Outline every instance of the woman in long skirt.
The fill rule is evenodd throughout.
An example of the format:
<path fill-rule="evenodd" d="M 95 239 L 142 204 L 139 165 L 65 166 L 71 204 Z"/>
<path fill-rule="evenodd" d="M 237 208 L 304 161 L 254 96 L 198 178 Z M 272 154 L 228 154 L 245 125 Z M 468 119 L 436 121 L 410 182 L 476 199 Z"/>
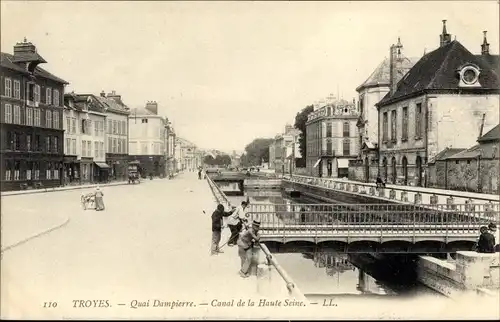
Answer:
<path fill-rule="evenodd" d="M 103 200 L 103 194 L 99 187 L 96 188 L 95 197 L 95 207 L 96 211 L 100 211 L 105 209 L 104 203 Z"/>

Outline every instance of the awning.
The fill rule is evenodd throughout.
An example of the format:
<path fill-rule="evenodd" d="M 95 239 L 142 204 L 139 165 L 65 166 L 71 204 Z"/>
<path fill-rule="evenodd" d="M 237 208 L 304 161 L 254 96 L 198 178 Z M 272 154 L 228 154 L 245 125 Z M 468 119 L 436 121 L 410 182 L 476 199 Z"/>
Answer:
<path fill-rule="evenodd" d="M 104 169 L 109 169 L 110 167 L 109 165 L 105 163 L 95 162 L 95 163 L 99 168 Z"/>
<path fill-rule="evenodd" d="M 349 159 L 337 159 L 338 163 L 338 168 L 348 168 L 349 163 Z"/>
<path fill-rule="evenodd" d="M 314 164 L 313 168 L 316 168 L 319 164 L 321 160 L 322 159 L 318 159 L 316 163 Z"/>

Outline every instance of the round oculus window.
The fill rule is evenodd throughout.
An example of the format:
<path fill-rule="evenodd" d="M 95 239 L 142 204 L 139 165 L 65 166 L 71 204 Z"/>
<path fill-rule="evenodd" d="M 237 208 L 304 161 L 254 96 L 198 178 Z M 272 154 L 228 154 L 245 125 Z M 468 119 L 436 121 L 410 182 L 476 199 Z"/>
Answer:
<path fill-rule="evenodd" d="M 476 70 L 472 68 L 468 68 L 464 70 L 462 74 L 463 81 L 468 84 L 472 84 L 476 82 L 478 77 L 478 74 Z"/>

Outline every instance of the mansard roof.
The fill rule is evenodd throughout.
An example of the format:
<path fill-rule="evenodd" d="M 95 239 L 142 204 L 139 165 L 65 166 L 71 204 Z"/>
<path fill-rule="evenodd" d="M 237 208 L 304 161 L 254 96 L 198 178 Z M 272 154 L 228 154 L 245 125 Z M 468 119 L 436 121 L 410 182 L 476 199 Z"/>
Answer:
<path fill-rule="evenodd" d="M 21 63 L 15 62 L 13 54 L 4 53 L 2 52 L 0 56 L 0 64 L 1 68 L 4 68 L 28 75 L 30 73 L 25 69 Z M 37 66 L 35 69 L 34 74 L 36 76 L 52 80 L 59 83 L 64 84 L 69 84 L 68 82 L 52 74 L 41 67 Z"/>

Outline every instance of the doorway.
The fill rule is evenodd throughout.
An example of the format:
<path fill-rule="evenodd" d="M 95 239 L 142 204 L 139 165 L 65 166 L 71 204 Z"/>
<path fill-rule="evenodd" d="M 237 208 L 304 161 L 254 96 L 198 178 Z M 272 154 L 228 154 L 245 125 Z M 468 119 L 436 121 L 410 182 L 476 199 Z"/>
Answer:
<path fill-rule="evenodd" d="M 328 160 L 327 163 L 327 171 L 328 177 L 332 177 L 332 160 Z"/>
<path fill-rule="evenodd" d="M 417 184 L 420 188 L 422 185 L 422 160 L 420 156 L 417 156 L 416 161 L 417 180 Z"/>
<path fill-rule="evenodd" d="M 407 159 L 405 155 L 402 160 L 402 168 L 404 179 L 404 185 L 407 185 L 408 183 L 408 176 Z"/>

